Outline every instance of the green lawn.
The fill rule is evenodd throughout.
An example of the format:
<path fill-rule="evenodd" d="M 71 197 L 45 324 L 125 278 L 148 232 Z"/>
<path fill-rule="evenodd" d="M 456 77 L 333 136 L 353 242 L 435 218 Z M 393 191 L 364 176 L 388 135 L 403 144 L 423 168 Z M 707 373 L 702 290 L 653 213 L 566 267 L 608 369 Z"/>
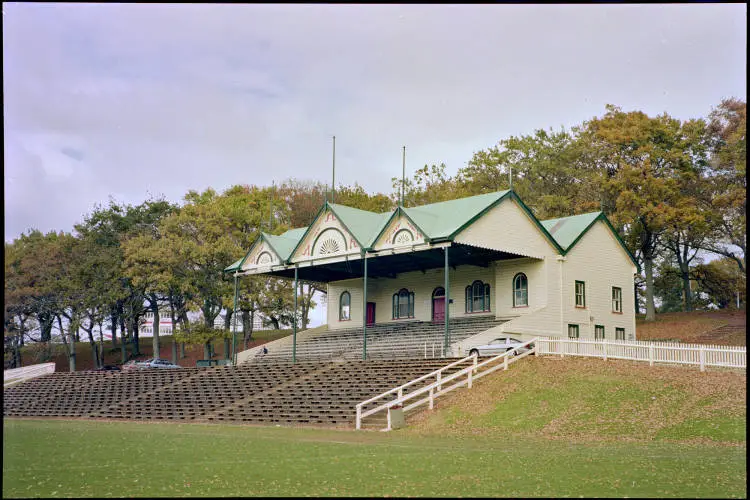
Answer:
<path fill-rule="evenodd" d="M 746 446 L 711 443 L 692 444 L 667 441 L 635 442 L 572 442 L 535 437 L 517 438 L 499 430 L 490 436 L 422 435 L 403 430 L 386 433 L 219 425 L 5 419 L 4 424 L 3 457 L 3 498 L 35 497 L 282 496 L 450 496 L 560 497 L 571 496 L 636 497 L 746 497 Z"/>

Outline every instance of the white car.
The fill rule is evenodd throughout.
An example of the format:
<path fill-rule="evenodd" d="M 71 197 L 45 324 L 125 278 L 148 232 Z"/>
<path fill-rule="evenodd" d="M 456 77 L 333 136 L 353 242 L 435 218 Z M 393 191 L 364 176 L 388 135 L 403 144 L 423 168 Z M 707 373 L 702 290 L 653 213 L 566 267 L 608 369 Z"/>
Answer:
<path fill-rule="evenodd" d="M 156 368 L 181 368 L 181 366 L 173 364 L 171 361 L 165 359 L 155 358 L 151 358 L 144 361 L 140 361 L 136 363 L 137 368 L 141 369 Z"/>
<path fill-rule="evenodd" d="M 478 356 L 493 356 L 501 354 L 514 348 L 524 343 L 523 341 L 509 337 L 499 337 L 484 345 L 472 347 L 469 353 L 471 357 L 476 354 Z M 519 348 L 515 352 L 515 354 L 521 354 L 530 350 L 533 346 L 533 344 Z"/>

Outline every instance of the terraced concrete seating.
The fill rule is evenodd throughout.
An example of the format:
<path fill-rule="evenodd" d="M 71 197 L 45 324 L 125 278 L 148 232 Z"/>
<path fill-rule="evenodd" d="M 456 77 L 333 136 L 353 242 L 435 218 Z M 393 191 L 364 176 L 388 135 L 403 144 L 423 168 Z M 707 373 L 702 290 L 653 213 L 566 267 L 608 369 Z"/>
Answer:
<path fill-rule="evenodd" d="M 103 409 L 92 415 L 96 417 L 136 419 L 166 419 L 189 420 L 198 418 L 216 409 L 233 403 L 237 400 L 253 395 L 290 380 L 301 376 L 320 365 L 304 365 L 275 366 L 263 367 L 243 365 L 237 367 L 226 367 L 210 368 L 172 384 L 140 395 L 130 400 L 121 402 Z"/>
<path fill-rule="evenodd" d="M 253 423 L 279 423 L 287 425 L 314 425 L 353 426 L 356 404 L 446 365 L 452 360 L 441 359 L 425 360 L 380 360 L 335 362 L 302 378 L 266 392 L 256 397 L 208 415 L 208 420 Z M 364 421 L 364 427 L 382 425 L 383 415 L 378 415 Z M 428 380 L 413 386 L 417 388 L 434 381 Z M 456 366 L 456 371 L 465 366 Z"/>
<path fill-rule="evenodd" d="M 92 373 L 57 373 L 28 381 L 4 391 L 4 416 L 76 417 L 154 420 L 226 422 L 297 425 L 353 426 L 357 403 L 446 365 L 451 359 L 384 359 L 327 362 L 275 363 L 268 362 L 227 367 Z M 385 418 L 381 414 L 363 422 L 365 426 L 379 424 L 374 418 Z"/>
<path fill-rule="evenodd" d="M 13 416 L 68 416 L 73 417 L 86 416 L 108 406 L 135 396 L 173 383 L 198 372 L 196 368 L 168 370 L 141 370 L 126 372 L 103 372 L 57 373 L 37 378 L 4 391 L 4 415 Z"/>
<path fill-rule="evenodd" d="M 444 325 L 440 323 L 413 321 L 402 323 L 373 325 L 367 328 L 367 351 L 369 359 L 421 358 L 441 356 L 444 337 Z M 299 339 L 296 348 L 297 361 L 330 360 L 339 358 L 350 359 L 361 359 L 363 348 L 362 328 L 352 328 L 341 330 L 335 330 L 307 339 Z M 450 341 L 456 342 L 503 323 L 492 316 L 450 320 Z M 292 344 L 268 351 L 266 355 L 247 361 L 251 363 L 275 362 L 292 359 Z"/>

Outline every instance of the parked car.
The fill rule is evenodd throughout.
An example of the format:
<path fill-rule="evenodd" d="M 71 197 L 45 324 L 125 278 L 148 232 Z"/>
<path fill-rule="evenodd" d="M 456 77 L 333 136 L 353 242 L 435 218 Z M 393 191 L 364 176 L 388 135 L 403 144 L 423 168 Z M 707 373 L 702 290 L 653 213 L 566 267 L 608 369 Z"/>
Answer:
<path fill-rule="evenodd" d="M 105 365 L 101 367 L 96 369 L 96 371 L 121 371 L 121 367 L 114 365 Z"/>
<path fill-rule="evenodd" d="M 525 342 L 511 337 L 500 337 L 493 340 L 487 344 L 473 347 L 470 351 L 469 355 L 488 356 L 495 356 L 511 350 Z M 521 354 L 530 350 L 533 344 L 519 348 L 514 352 L 517 354 Z"/>
<path fill-rule="evenodd" d="M 174 364 L 170 361 L 165 359 L 157 358 L 151 358 L 144 361 L 140 361 L 136 363 L 137 367 L 142 369 L 155 368 L 161 368 L 159 369 L 168 368 L 181 368 L 181 366 Z"/>
<path fill-rule="evenodd" d="M 138 362 L 135 360 L 130 360 L 122 365 L 121 368 L 122 371 L 129 371 L 139 369 Z"/>

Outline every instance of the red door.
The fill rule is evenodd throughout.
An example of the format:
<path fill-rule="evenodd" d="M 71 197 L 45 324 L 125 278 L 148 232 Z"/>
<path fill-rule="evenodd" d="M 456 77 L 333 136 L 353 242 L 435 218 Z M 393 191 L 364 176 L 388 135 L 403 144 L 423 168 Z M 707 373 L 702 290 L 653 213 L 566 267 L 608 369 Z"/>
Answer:
<path fill-rule="evenodd" d="M 367 325 L 373 325 L 375 322 L 375 303 L 373 302 L 369 302 L 367 303 L 366 312 L 366 321 Z"/>
<path fill-rule="evenodd" d="M 444 321 L 445 315 L 445 297 L 434 297 L 433 300 L 433 319 L 432 317 L 433 322 L 440 322 Z"/>

